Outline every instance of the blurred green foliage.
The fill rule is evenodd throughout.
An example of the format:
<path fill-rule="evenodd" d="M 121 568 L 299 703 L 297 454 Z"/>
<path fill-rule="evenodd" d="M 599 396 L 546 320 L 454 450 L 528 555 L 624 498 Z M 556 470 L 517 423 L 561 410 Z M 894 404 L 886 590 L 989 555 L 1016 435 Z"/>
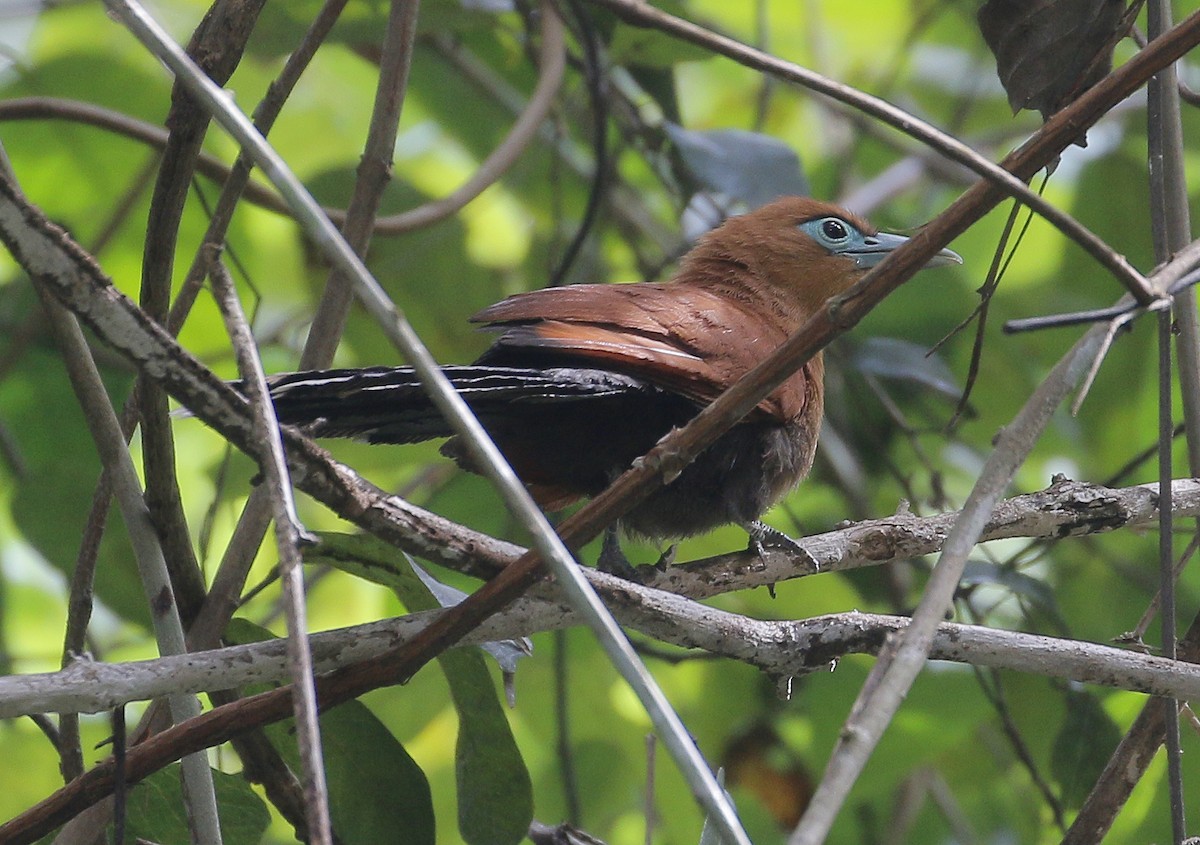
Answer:
<path fill-rule="evenodd" d="M 789 533 L 820 533 L 845 520 L 888 515 L 903 498 L 920 514 L 956 508 L 970 488 L 992 441 L 1080 330 L 1006 336 L 998 329 L 1007 318 L 1107 306 L 1121 294 L 1116 284 L 1049 226 L 1034 219 L 990 305 L 977 384 L 961 425 L 946 433 L 955 405 L 914 356 L 906 371 L 881 374 L 869 365 L 868 338 L 893 338 L 935 353 L 959 386 L 968 372 L 974 328 L 951 332 L 973 309 L 1009 209 L 996 209 L 954 244 L 966 265 L 917 277 L 830 350 L 827 437 L 813 476 L 769 520 Z M 738 129 L 765 133 L 798 153 L 815 196 L 853 198 L 883 229 L 911 230 L 946 206 L 966 183 L 920 167 L 914 144 L 822 100 L 670 39 L 640 32 L 595 14 L 615 67 L 608 135 L 617 200 L 605 207 L 570 278 L 609 282 L 665 275 L 684 246 L 679 219 L 689 197 L 660 118 L 664 113 L 691 131 Z M 981 842 L 1051 842 L 1060 839 L 1047 803 L 1006 736 L 1004 720 L 1021 736 L 1033 765 L 1070 811 L 1143 697 L 1098 688 L 1083 694 L 1040 677 L 934 665 L 920 678 L 860 782 L 830 842 L 948 842 L 956 831 L 929 791 L 917 794 L 905 831 L 894 828 L 905 786 L 941 782 Z M 0 651 L 14 672 L 52 671 L 60 662 L 65 592 L 100 465 L 27 281 L 7 256 L 0 256 L 0 421 L 10 457 L 0 465 Z M 506 177 L 453 218 L 418 232 L 374 239 L 368 264 L 441 360 L 469 362 L 488 342 L 465 319 L 495 299 L 545 283 L 575 233 L 586 203 L 592 138 L 585 81 L 571 68 L 551 125 Z M 901 105 L 997 158 L 1036 128 L 1036 116 L 1011 114 L 967 4 L 878 0 L 851 14 L 835 2 L 681 0 L 668 8 Z M 453 191 L 498 143 L 515 117 L 497 91 L 524 98 L 536 79 L 522 14 L 464 10 L 456 0 L 426 0 L 384 214 Z M 568 816 L 557 736 L 554 652 L 565 648 L 567 718 L 583 828 L 617 845 L 643 841 L 647 720 L 586 631 L 540 636 L 516 676 L 517 708 L 506 714 L 532 780 L 536 819 L 555 825 Z M 1105 642 L 1136 624 L 1154 589 L 1156 538 L 1125 532 L 1035 546 L 1012 540 L 981 549 L 960 606 L 963 620 Z M 49 117 L 0 121 L 0 138 L 27 195 L 89 249 L 115 223 L 96 256 L 121 290 L 136 297 L 154 150 L 114 132 Z M 871 664 L 863 657 L 796 681 L 790 700 L 782 701 L 772 680 L 727 661 L 668 662 L 648 660 L 709 760 L 731 759 L 747 736 L 768 725 L 770 765 L 816 779 Z M 0 100 L 46 95 L 84 101 L 158 124 L 169 106 L 170 78 L 96 3 L 59 5 L 30 20 L 0 18 L 0 33 L 16 58 L 0 71 Z M 290 100 L 270 140 L 323 202 L 345 205 L 371 111 L 376 69 L 370 60 L 388 4 L 356 1 Z M 1153 326 L 1140 323 L 1117 341 L 1078 417 L 1061 411 L 1019 475 L 1014 493 L 1045 487 L 1054 473 L 1102 483 L 1155 441 L 1156 401 Z M 1084 148 L 1067 150 L 1045 193 L 1143 269 L 1151 268 L 1143 109 L 1135 107 L 1107 117 Z M 270 369 L 292 368 L 328 270 L 289 220 L 244 204 L 229 234 L 229 248 Z M 333 454 L 378 484 L 477 529 L 522 541 L 485 481 L 446 470 L 433 445 L 400 448 L 331 442 Z M 455 709 L 444 680 L 427 669 L 405 686 L 375 692 L 364 701 L 422 769 L 432 792 L 439 842 L 455 841 Z M 856 609 L 902 613 L 916 604 L 929 560 L 781 584 L 775 599 L 760 591 L 715 599 L 723 609 L 781 620 Z M 246 498 L 255 469 L 196 421 L 177 424 L 180 482 L 193 526 L 207 526 L 204 566 L 214 569 Z M 123 529 L 113 516 L 102 547 L 91 646 L 102 660 L 152 656 L 153 644 Z M 0 725 L 0 820 L 25 809 L 55 787 L 58 757 L 25 720 Z M 247 112 L 256 104 L 319 3 L 271 3 L 229 88 Z M 351 625 L 400 611 L 386 589 L 334 572 L 312 588 L 313 628 Z M 660 752 L 653 788 L 655 842 L 694 843 L 703 821 L 678 773 Z M 1121 816 L 1109 843 L 1168 840 L 1165 790 L 1151 778 Z M 211 299 L 202 296 L 180 339 L 223 376 L 235 372 L 222 324 Z M 355 311 L 337 357 L 342 367 L 399 361 L 370 317 Z M 177 282 L 185 271 L 218 187 L 200 177 L 181 227 Z M 758 843 L 784 837 L 749 784 L 731 785 Z M 155 9 L 184 42 L 206 7 L 198 0 L 170 0 Z M 680 561 L 741 547 L 744 537 L 731 528 L 681 544 Z M 115 402 L 124 402 L 132 377 L 124 363 L 100 349 L 99 359 Z M 89 764 L 106 756 L 104 721 L 88 719 L 84 749 Z M 243 608 L 249 617 L 274 626 L 275 594 L 268 590 Z M 347 529 L 324 509 L 302 500 L 302 517 L 314 529 Z M 220 131 L 211 131 L 205 151 L 230 162 L 236 149 Z M 1200 591 L 1194 573 L 1185 574 L 1180 607 L 1194 608 Z M 1155 466 L 1145 462 L 1121 478 L 1122 485 L 1155 479 Z M 881 178 L 902 160 L 917 175 L 899 183 Z M 277 817 L 265 841 L 290 842 L 290 830 Z M 265 578 L 275 559 L 264 549 L 251 580 Z M 1188 784 L 1200 777 L 1195 753 L 1184 756 Z M 653 561 L 660 550 L 631 545 L 634 560 Z M 1080 701 L 1095 743 L 1078 735 Z M 1187 111 L 1184 137 L 1192 137 L 1200 116 Z"/>

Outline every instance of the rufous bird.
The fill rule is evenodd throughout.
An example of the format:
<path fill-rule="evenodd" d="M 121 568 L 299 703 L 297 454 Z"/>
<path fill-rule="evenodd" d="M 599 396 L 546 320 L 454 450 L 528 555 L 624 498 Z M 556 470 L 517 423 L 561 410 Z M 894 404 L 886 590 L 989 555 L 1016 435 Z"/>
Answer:
<path fill-rule="evenodd" d="M 682 425 L 768 355 L 833 296 L 844 291 L 908 238 L 879 231 L 864 219 L 828 203 L 789 196 L 734 218 L 699 238 L 668 282 L 572 285 L 515 294 L 470 318 L 500 335 L 473 365 L 443 368 L 539 504 L 550 511 L 598 493 L 671 430 Z M 688 465 L 678 477 L 628 512 L 619 523 L 626 532 L 652 539 L 683 538 L 732 522 L 747 528 L 753 548 L 794 543 L 758 519 L 804 478 L 812 466 L 823 414 L 823 359 L 819 353 Z M 305 426 L 314 436 L 355 437 L 374 443 L 408 443 L 449 436 L 441 451 L 469 471 L 477 468 L 407 366 L 297 372 L 272 378 L 271 393 L 280 422 Z M 615 533 L 608 535 L 601 561 L 622 569 Z M 956 253 L 942 249 L 926 267 L 962 262 Z"/>

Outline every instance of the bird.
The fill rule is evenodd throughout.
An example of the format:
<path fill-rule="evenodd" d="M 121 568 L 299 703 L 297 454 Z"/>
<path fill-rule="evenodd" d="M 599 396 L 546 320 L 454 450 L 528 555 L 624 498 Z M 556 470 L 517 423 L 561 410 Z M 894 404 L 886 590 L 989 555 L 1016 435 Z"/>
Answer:
<path fill-rule="evenodd" d="M 600 492 L 673 429 L 682 426 L 799 329 L 831 297 L 844 291 L 909 238 L 879 231 L 865 219 L 830 203 L 804 197 L 785 197 L 734 217 L 699 238 L 668 281 L 550 287 L 512 295 L 469 318 L 497 336 L 473 364 L 442 367 L 542 509 L 552 512 Z M 725 524 L 742 525 L 760 555 L 768 545 L 795 549 L 795 540 L 760 521 L 764 513 L 805 478 L 812 467 L 823 415 L 823 358 L 819 352 L 697 457 L 681 474 L 633 507 L 618 522 L 623 533 L 656 541 L 686 538 Z M 479 472 L 467 449 L 428 398 L 410 367 L 379 366 L 291 373 L 270 377 L 269 388 L 279 422 L 300 426 L 315 437 L 353 437 L 373 443 L 400 444 L 449 437 L 440 450 L 465 470 Z M 606 535 L 599 563 L 609 571 L 629 572 L 614 527 Z M 925 267 L 962 263 L 958 254 L 944 248 Z"/>

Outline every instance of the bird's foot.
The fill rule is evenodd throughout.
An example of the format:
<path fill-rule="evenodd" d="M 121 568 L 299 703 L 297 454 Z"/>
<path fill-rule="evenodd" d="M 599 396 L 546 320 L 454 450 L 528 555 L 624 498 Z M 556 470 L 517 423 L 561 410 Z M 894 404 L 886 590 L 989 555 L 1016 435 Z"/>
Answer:
<path fill-rule="evenodd" d="M 659 559 L 654 565 L 657 569 L 663 569 L 675 563 L 678 548 L 678 544 L 672 543 L 661 553 Z"/>
<path fill-rule="evenodd" d="M 796 540 L 788 535 L 760 521 L 754 521 L 744 526 L 749 536 L 747 550 L 755 552 L 761 559 L 765 560 L 766 551 L 768 547 L 780 550 L 788 554 L 805 558 L 812 566 L 814 571 L 820 571 L 819 563 L 807 549 Z"/>
<path fill-rule="evenodd" d="M 605 529 L 601 551 L 597 561 L 597 569 L 629 581 L 637 582 L 638 578 L 636 569 L 630 562 L 621 548 L 617 526 L 613 525 Z"/>

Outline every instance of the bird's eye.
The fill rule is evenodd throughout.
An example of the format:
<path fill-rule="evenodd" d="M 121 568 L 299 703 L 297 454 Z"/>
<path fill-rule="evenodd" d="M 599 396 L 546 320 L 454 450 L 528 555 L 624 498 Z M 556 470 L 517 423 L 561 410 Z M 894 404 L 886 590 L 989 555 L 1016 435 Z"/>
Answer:
<path fill-rule="evenodd" d="M 799 230 L 815 241 L 817 245 L 834 254 L 844 253 L 863 240 L 863 235 L 857 228 L 840 217 L 829 216 L 808 220 L 798 225 Z"/>
<path fill-rule="evenodd" d="M 830 241 L 842 241 L 848 238 L 849 234 L 847 227 L 843 222 L 835 218 L 828 218 L 821 222 L 821 233 Z"/>

